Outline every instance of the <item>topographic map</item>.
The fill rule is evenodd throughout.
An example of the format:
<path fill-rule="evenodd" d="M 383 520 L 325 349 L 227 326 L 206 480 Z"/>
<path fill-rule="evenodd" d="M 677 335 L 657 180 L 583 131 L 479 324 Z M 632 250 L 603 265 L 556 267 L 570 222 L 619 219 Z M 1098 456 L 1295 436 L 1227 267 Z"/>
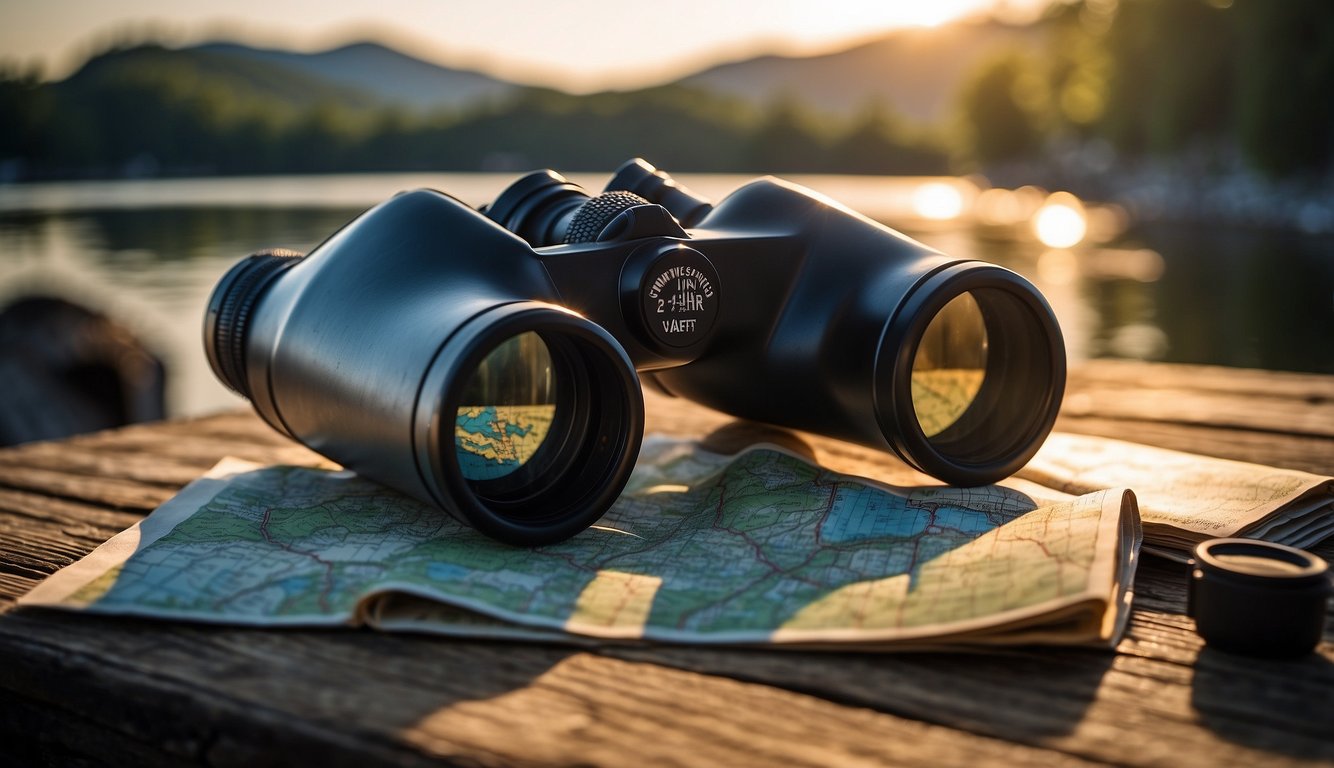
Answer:
<path fill-rule="evenodd" d="M 505 476 L 524 464 L 535 454 L 549 432 L 555 411 L 555 405 L 487 405 L 459 407 L 456 421 L 455 440 L 462 475 L 471 480 L 489 480 Z"/>
<path fill-rule="evenodd" d="M 908 645 L 1025 642 L 1109 644 L 1118 638 L 1128 613 L 1128 591 L 1139 534 L 1133 495 L 1113 490 L 1052 502 L 1009 489 L 896 488 L 830 472 L 775 447 L 757 446 L 731 456 L 709 453 L 688 442 L 649 439 L 625 494 L 597 526 L 561 544 L 526 550 L 494 542 L 432 508 L 346 472 L 225 462 L 137 525 L 37 587 L 23 603 L 108 613 L 261 625 L 358 624 L 482 636 L 660 640 L 690 643 L 755 643 L 878 648 Z"/>
<path fill-rule="evenodd" d="M 1209 538 L 1235 536 L 1262 539 L 1304 549 L 1334 535 L 1334 479 L 1300 471 L 1207 457 L 1105 438 L 1053 433 L 1033 461 L 1019 472 L 1019 476 L 1048 488 L 1071 494 L 1088 493 L 1091 489 L 1125 486 L 1135 491 L 1143 521 L 1145 540 L 1152 543 L 1155 552 L 1181 561 L 1194 545 Z"/>
<path fill-rule="evenodd" d="M 935 436 L 957 421 L 974 399 L 981 387 L 985 374 L 984 369 L 940 369 L 920 370 L 914 369 L 911 375 L 911 395 L 915 413 L 925 436 L 930 437 Z"/>

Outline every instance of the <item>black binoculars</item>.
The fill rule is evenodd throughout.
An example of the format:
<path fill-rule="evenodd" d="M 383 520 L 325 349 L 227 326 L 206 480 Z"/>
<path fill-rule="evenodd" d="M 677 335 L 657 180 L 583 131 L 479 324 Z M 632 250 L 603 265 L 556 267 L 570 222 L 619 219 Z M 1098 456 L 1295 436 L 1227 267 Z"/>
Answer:
<path fill-rule="evenodd" d="M 1064 344 L 1050 307 L 1029 281 L 992 263 L 949 258 L 806 188 L 767 176 L 744 185 L 714 205 L 638 158 L 623 165 L 596 197 L 551 170 L 523 176 L 480 212 L 440 191 L 404 192 L 360 215 L 307 255 L 267 250 L 240 261 L 216 285 L 205 316 L 204 341 L 211 368 L 226 385 L 248 399 L 271 426 L 337 462 L 437 507 L 503 542 L 532 546 L 566 539 L 594 523 L 616 500 L 636 463 L 644 424 L 641 382 L 729 414 L 891 450 L 912 466 L 952 485 L 981 485 L 1009 476 L 1033 457 L 1055 421 L 1065 384 Z"/>

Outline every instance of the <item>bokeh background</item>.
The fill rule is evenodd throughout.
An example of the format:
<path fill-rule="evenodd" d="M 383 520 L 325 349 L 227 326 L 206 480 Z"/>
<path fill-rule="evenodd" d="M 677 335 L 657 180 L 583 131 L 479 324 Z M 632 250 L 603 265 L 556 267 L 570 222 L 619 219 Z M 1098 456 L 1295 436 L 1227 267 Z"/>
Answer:
<path fill-rule="evenodd" d="M 0 5 L 0 396 L 100 398 L 124 375 L 158 377 L 144 392 L 120 380 L 118 419 L 138 415 L 157 387 L 165 415 L 197 414 L 239 404 L 209 373 L 198 337 L 203 305 L 214 282 L 240 256 L 266 246 L 308 249 L 352 216 L 401 189 L 428 185 L 481 205 L 526 169 L 553 167 L 596 190 L 621 161 L 640 155 L 715 198 L 760 172 L 791 177 L 952 254 L 1001 262 L 1033 279 L 1056 307 L 1074 360 L 1113 357 L 1334 373 L 1334 4 L 1324 0 L 942 0 L 935 2 L 676 2 L 664 4 L 512 2 L 498 5 L 436 1 L 187 3 L 48 0 Z M 92 319 L 52 308 L 63 302 L 90 311 Z"/>

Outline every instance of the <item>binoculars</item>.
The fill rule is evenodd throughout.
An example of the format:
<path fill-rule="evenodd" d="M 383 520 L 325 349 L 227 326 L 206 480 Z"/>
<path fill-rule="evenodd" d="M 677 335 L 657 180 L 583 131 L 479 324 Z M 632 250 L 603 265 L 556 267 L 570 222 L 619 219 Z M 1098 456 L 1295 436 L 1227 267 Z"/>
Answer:
<path fill-rule="evenodd" d="M 635 465 L 644 426 L 641 382 L 734 416 L 817 433 L 891 451 L 909 464 L 951 485 L 982 485 L 1010 475 L 1033 457 L 1055 421 L 1065 385 L 1065 348 L 1051 308 L 1029 281 L 995 264 L 947 257 L 802 186 L 769 177 L 754 180 L 713 205 L 641 159 L 624 163 L 601 194 L 592 195 L 549 169 L 522 177 L 479 211 L 440 191 L 403 192 L 357 217 L 307 255 L 272 249 L 241 260 L 216 285 L 205 314 L 204 341 L 211 368 L 274 428 L 348 468 L 426 502 L 501 541 L 530 547 L 569 538 L 595 522 L 614 503 Z"/>

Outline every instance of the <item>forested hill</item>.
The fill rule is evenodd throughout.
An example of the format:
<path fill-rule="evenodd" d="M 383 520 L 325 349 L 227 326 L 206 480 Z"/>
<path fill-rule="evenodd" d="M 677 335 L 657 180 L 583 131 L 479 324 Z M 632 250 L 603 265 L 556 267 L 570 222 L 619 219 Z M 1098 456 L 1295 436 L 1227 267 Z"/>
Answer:
<path fill-rule="evenodd" d="M 366 110 L 384 107 L 387 103 L 371 91 L 280 60 L 269 60 L 266 52 L 234 44 L 216 44 L 177 50 L 150 44 L 112 51 L 93 57 L 67 79 L 52 86 L 53 92 L 71 99 L 96 99 L 99 93 L 125 90 L 133 86 L 167 100 L 185 98 L 190 90 L 200 90 L 219 107 L 229 106 L 228 102 L 248 102 L 267 109 L 307 108 L 322 103 L 335 103 L 351 110 Z M 301 55 L 286 53 L 294 58 Z"/>
<path fill-rule="evenodd" d="M 509 83 L 478 73 L 439 67 L 374 44 L 358 44 L 316 54 L 257 49 L 230 43 L 215 43 L 186 49 L 141 45 L 99 54 L 63 82 L 43 83 L 20 76 L 0 79 L 0 108 L 19 119 L 0 127 L 0 179 L 202 174 L 406 170 L 511 170 L 546 165 L 576 170 L 608 168 L 627 157 L 646 154 L 674 168 L 702 170 L 826 170 L 883 173 L 941 173 L 948 169 L 943 147 L 895 122 L 887 109 L 872 110 L 851 120 L 814 115 L 797 101 L 770 108 L 683 84 L 579 96 Z"/>
<path fill-rule="evenodd" d="M 225 55 L 240 63 L 269 64 L 276 71 L 307 75 L 342 88 L 359 90 L 380 105 L 424 112 L 455 110 L 511 94 L 518 88 L 515 84 L 475 71 L 430 63 L 374 42 L 362 42 L 314 53 L 303 53 L 281 50 L 256 48 L 235 43 L 218 42 L 192 48 L 192 52 Z"/>
<path fill-rule="evenodd" d="M 1274 177 L 1328 178 L 1334 155 L 1334 5 L 1327 0 L 1063 0 L 1034 25 L 958 24 L 935 30 L 905 30 L 834 53 L 804 58 L 762 57 L 712 68 L 669 85 L 624 92 L 572 95 L 419 60 L 371 42 L 315 53 L 257 49 L 230 42 L 181 49 L 145 44 L 105 51 L 60 83 L 0 64 L 0 181 L 156 175 L 409 170 L 513 170 L 543 166 L 602 171 L 635 154 L 681 171 L 833 172 L 918 174 L 993 168 L 1002 163 L 1047 163 L 1081 153 L 1101 160 L 1102 174 L 1144 160 L 1193 158 L 1193 169 L 1248 167 Z"/>
<path fill-rule="evenodd" d="M 868 102 L 883 102 L 904 118 L 918 123 L 934 123 L 949 119 L 960 87 L 977 68 L 1004 51 L 1042 46 L 1044 30 L 1041 25 L 1013 25 L 995 22 L 953 24 L 934 28 L 908 28 L 840 50 L 811 56 L 764 56 L 718 65 L 679 80 L 680 84 L 733 96 L 758 106 L 780 97 L 795 98 L 818 112 L 850 116 L 865 108 Z"/>

